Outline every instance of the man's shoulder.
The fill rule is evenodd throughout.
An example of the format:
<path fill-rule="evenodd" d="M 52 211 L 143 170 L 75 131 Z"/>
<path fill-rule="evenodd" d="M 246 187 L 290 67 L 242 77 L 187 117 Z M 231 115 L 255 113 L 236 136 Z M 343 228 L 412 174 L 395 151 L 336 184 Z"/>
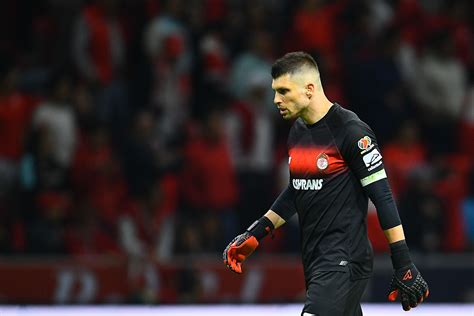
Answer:
<path fill-rule="evenodd" d="M 364 124 L 357 114 L 350 110 L 343 107 L 336 103 L 332 106 L 336 107 L 335 108 L 332 114 L 328 117 L 327 124 L 333 134 L 338 134 L 348 129 L 346 128 L 353 125 L 359 125 Z"/>
<path fill-rule="evenodd" d="M 357 114 L 349 109 L 345 108 L 340 105 L 336 103 L 334 104 L 335 108 L 334 115 L 331 116 L 329 121 L 340 126 L 343 126 L 349 123 L 354 121 L 357 122 L 361 121 Z"/>

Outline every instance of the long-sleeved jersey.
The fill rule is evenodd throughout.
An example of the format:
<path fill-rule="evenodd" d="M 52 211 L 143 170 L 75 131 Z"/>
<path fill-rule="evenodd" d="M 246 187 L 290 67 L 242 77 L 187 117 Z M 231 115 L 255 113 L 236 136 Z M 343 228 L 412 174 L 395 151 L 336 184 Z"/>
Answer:
<path fill-rule="evenodd" d="M 350 271 L 354 279 L 371 276 L 373 254 L 371 245 L 368 239 L 366 219 L 369 195 L 377 208 L 384 209 L 384 213 L 391 213 L 390 217 L 382 216 L 381 223 L 384 229 L 400 224 L 398 213 L 388 185 L 381 155 L 373 131 L 353 113 L 337 104 L 333 104 L 326 115 L 315 124 L 307 125 L 300 117 L 294 123 L 289 133 L 288 142 L 290 181 L 288 186 L 270 208 L 287 221 L 296 211 L 299 216 L 302 254 L 305 276 L 307 280 L 317 271 Z"/>

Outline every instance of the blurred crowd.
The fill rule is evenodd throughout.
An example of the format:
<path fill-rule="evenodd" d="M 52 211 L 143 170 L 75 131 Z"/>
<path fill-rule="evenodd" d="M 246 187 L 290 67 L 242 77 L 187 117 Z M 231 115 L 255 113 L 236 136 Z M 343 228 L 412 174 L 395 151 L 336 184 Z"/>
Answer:
<path fill-rule="evenodd" d="M 288 181 L 286 138 L 291 122 L 282 121 L 273 104 L 270 70 L 273 61 L 287 51 L 304 50 L 310 52 L 318 62 L 328 99 L 354 111 L 374 129 L 382 148 L 386 168 L 411 248 L 423 252 L 474 250 L 474 73 L 473 2 L 466 0 L 352 0 L 330 1 L 319 0 L 279 1 L 257 0 L 114 0 L 28 1 L 2 0 L 0 6 L 0 252 L 4 254 L 56 254 L 81 255 L 108 254 L 130 258 L 168 259 L 178 254 L 219 253 L 231 239 L 263 214 Z M 277 233 L 273 241 L 266 243 L 262 252 L 297 252 L 299 248 L 297 223 L 290 222 Z M 384 251 L 385 240 L 377 234 L 378 224 L 372 211 L 368 222 L 377 239 L 373 240 L 375 251 Z"/>

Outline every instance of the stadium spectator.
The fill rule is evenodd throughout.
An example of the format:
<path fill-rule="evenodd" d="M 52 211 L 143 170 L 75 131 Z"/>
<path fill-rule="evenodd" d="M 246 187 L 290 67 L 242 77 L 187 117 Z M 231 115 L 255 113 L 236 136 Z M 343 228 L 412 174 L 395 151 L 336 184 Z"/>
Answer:
<path fill-rule="evenodd" d="M 400 48 L 400 41 L 398 32 L 394 29 L 387 29 L 380 34 L 374 44 L 380 48 L 376 51 L 370 50 L 370 52 L 359 57 L 348 71 L 350 79 L 348 85 L 353 92 L 351 101 L 358 107 L 363 109 L 360 114 L 361 117 L 372 125 L 378 136 L 378 140 L 383 144 L 389 140 L 393 135 L 403 119 L 407 114 L 407 104 L 402 79 L 402 75 L 397 62 L 398 52 Z M 383 121 L 379 118 L 385 115 L 391 119 Z"/>
<path fill-rule="evenodd" d="M 71 199 L 70 192 L 64 190 L 62 191 L 45 191 L 37 195 L 35 201 L 36 209 L 31 221 L 27 226 L 26 230 L 28 253 L 43 254 L 54 254 L 58 255 L 67 253 L 65 241 L 65 229 L 68 217 L 71 210 Z"/>
<path fill-rule="evenodd" d="M 466 238 L 468 245 L 468 249 L 474 250 L 474 170 L 471 170 L 468 194 L 465 197 L 462 202 L 462 214 L 464 226 L 464 230 Z"/>
<path fill-rule="evenodd" d="M 408 184 L 408 180 L 410 175 L 413 170 L 426 164 L 427 163 L 425 146 L 420 139 L 420 132 L 415 122 L 411 120 L 407 120 L 401 124 L 394 139 L 386 144 L 383 148 L 383 156 L 387 172 L 390 176 L 390 181 L 392 190 L 395 196 L 398 196 L 401 192 L 405 191 Z"/>
<path fill-rule="evenodd" d="M 176 208 L 177 189 L 174 177 L 161 177 L 147 192 L 144 192 L 142 196 L 131 199 L 122 206 L 122 210 L 117 222 L 121 246 L 125 252 L 132 260 L 165 259 L 169 258 L 172 252 L 174 241 L 174 215 Z"/>
<path fill-rule="evenodd" d="M 342 14 L 344 22 L 342 39 L 338 44 L 340 60 L 344 67 L 344 71 L 340 75 L 344 85 L 344 93 L 350 105 L 359 109 L 359 116 L 364 119 L 367 115 L 368 109 L 364 101 L 364 97 L 362 82 L 359 77 L 363 75 L 363 66 L 365 61 L 374 53 L 372 50 L 374 40 L 370 32 L 369 15 L 370 13 L 367 7 L 363 5 L 355 5 L 355 8 L 346 8 Z M 323 70 L 328 69 L 327 63 L 326 59 L 318 54 L 322 60 Z M 328 74 L 331 76 L 329 70 L 324 72 Z"/>
<path fill-rule="evenodd" d="M 158 176 L 159 168 L 159 156 L 156 152 L 154 146 L 153 129 L 155 121 L 153 115 L 147 111 L 142 111 L 137 113 L 132 122 L 129 134 L 122 144 L 121 158 L 123 171 L 127 182 L 127 186 L 130 194 L 135 197 L 149 192 L 154 185 Z"/>
<path fill-rule="evenodd" d="M 131 291 L 130 298 L 133 303 L 155 303 L 158 297 L 159 277 L 153 263 L 157 260 L 164 261 L 170 259 L 174 246 L 175 226 L 174 219 L 177 202 L 177 188 L 176 179 L 172 176 L 168 175 L 157 179 L 154 183 L 138 196 L 133 197 L 130 201 L 123 206 L 123 211 L 118 220 L 118 239 L 121 247 L 128 259 L 128 280 Z"/>
<path fill-rule="evenodd" d="M 123 253 L 118 244 L 118 235 L 115 227 L 105 224 L 98 216 L 99 213 L 89 204 L 87 198 L 79 197 L 77 200 L 75 208 L 68 221 L 64 235 L 65 245 L 66 251 L 73 256 L 79 256 L 110 255 L 119 258 Z"/>
<path fill-rule="evenodd" d="M 229 59 L 227 50 L 219 32 L 215 31 L 213 32 L 209 32 L 202 36 L 200 43 L 201 67 L 202 72 L 200 76 L 204 82 L 203 85 L 210 85 L 221 84 L 228 85 Z M 196 92 L 200 94 L 204 92 Z M 205 97 L 209 98 L 209 94 Z"/>
<path fill-rule="evenodd" d="M 55 146 L 50 131 L 47 127 L 38 127 L 32 131 L 28 140 L 28 144 L 21 160 L 19 177 L 20 187 L 24 193 L 30 192 L 34 195 L 49 190 L 60 190 L 68 187 L 68 172 L 67 167 L 62 164 L 58 159 Z"/>
<path fill-rule="evenodd" d="M 299 47 L 292 48 L 313 52 L 312 53 L 318 52 L 328 61 L 336 55 L 336 36 L 337 24 L 336 19 L 338 14 L 345 8 L 343 2 L 331 2 L 319 0 L 305 0 L 301 2 L 294 15 L 293 26 L 293 30 L 295 37 L 292 42 Z"/>
<path fill-rule="evenodd" d="M 207 110 L 196 136 L 190 139 L 184 149 L 183 166 L 180 178 L 181 182 L 182 202 L 187 213 L 186 220 L 187 225 L 198 226 L 202 228 L 202 235 L 201 239 L 204 243 L 204 251 L 216 251 L 223 245 L 225 240 L 237 232 L 237 222 L 236 203 L 239 196 L 236 175 L 231 159 L 230 151 L 226 142 L 224 131 L 222 110 L 215 106 Z"/>
<path fill-rule="evenodd" d="M 49 135 L 47 136 L 52 143 L 53 157 L 55 161 L 65 168 L 69 167 L 74 154 L 77 142 L 75 114 L 71 105 L 71 92 L 73 84 L 72 79 L 67 73 L 56 73 L 51 79 L 49 85 L 47 98 L 42 102 L 38 106 L 33 114 L 32 121 L 32 129 L 44 129 Z"/>
<path fill-rule="evenodd" d="M 87 84 L 78 82 L 73 88 L 71 95 L 71 101 L 74 109 L 74 113 L 76 124 L 78 137 L 79 141 L 85 137 L 90 130 L 96 127 L 98 119 L 97 119 L 95 103 L 94 100 L 92 90 Z"/>
<path fill-rule="evenodd" d="M 273 45 L 271 36 L 268 32 L 258 31 L 251 35 L 248 48 L 236 57 L 232 65 L 229 84 L 232 88 L 230 91 L 236 99 L 244 99 L 249 93 L 249 91 L 252 87 L 248 78 L 249 76 L 254 77 L 262 77 L 262 81 L 267 76 L 267 83 L 270 78 L 269 72 L 271 68 L 271 61 L 273 57 Z M 266 104 L 271 105 L 272 103 L 273 93 L 270 87 L 266 87 Z"/>
<path fill-rule="evenodd" d="M 400 200 L 400 216 L 403 221 L 407 240 L 413 249 L 425 252 L 432 252 L 441 250 L 443 243 L 443 238 L 445 219 L 447 215 L 447 211 L 441 199 L 436 195 L 434 186 L 435 184 L 435 176 L 434 170 L 428 167 L 422 166 L 415 169 L 410 173 L 406 189 L 401 195 Z"/>
<path fill-rule="evenodd" d="M 70 171 L 72 184 L 76 193 L 89 202 L 89 206 L 97 213 L 92 216 L 113 228 L 117 225 L 117 219 L 120 213 L 123 203 L 127 201 L 128 193 L 126 182 L 120 168 L 120 163 L 115 155 L 111 146 L 107 131 L 103 126 L 98 125 L 88 131 L 80 140 L 73 164 Z M 89 218 L 80 218 L 84 223 L 88 223 Z"/>
<path fill-rule="evenodd" d="M 225 117 L 226 130 L 232 162 L 237 172 L 239 183 L 240 199 L 238 209 L 239 216 L 243 226 L 254 217 L 255 211 L 267 208 L 273 192 L 272 170 L 274 166 L 274 158 L 273 146 L 275 142 L 275 110 L 269 108 L 266 103 L 268 78 L 261 73 L 252 72 L 247 79 L 248 83 L 247 94 L 244 99 L 238 99 L 231 103 L 229 111 Z"/>
<path fill-rule="evenodd" d="M 191 91 L 191 67 L 193 62 L 189 40 L 189 30 L 180 22 L 184 1 L 167 1 L 161 13 L 150 21 L 144 31 L 144 43 L 146 55 L 149 59 L 152 70 L 151 107 L 160 115 L 157 119 L 157 130 L 156 137 L 159 144 L 163 146 L 175 136 L 175 131 L 184 125 L 189 116 L 190 109 L 188 103 Z"/>
<path fill-rule="evenodd" d="M 472 84 L 469 90 L 468 88 L 466 101 L 463 108 L 461 120 L 457 135 L 458 140 L 459 138 L 458 147 L 458 151 L 470 157 L 471 161 L 474 161 L 474 146 L 472 146 L 472 139 L 474 139 L 474 88 Z"/>
<path fill-rule="evenodd" d="M 443 205 L 447 206 L 444 216 L 444 222 L 442 251 L 461 251 L 466 248 L 466 236 L 464 233 L 464 226 L 462 214 L 462 198 L 468 194 L 469 186 L 469 177 L 468 179 L 469 170 L 472 170 L 472 162 L 461 155 L 451 154 L 434 161 L 437 171 L 437 180 L 434 189 L 436 194 L 441 200 Z"/>
<path fill-rule="evenodd" d="M 3 65 L 0 71 L 0 137 L 1 141 L 0 150 L 0 191 L 9 192 L 16 181 L 18 174 L 18 165 L 25 145 L 32 113 L 37 104 L 36 100 L 18 89 L 18 83 L 20 79 L 21 73 L 19 68 L 8 64 L 12 61 L 7 61 L 7 64 Z"/>
<path fill-rule="evenodd" d="M 125 60 L 126 47 L 126 43 L 125 35 L 118 16 L 119 4 L 117 0 L 96 0 L 84 7 L 81 11 L 74 28 L 73 40 L 71 46 L 73 58 L 78 71 L 84 79 L 94 84 L 98 84 L 104 86 L 111 82 L 121 69 Z"/>
<path fill-rule="evenodd" d="M 442 30 L 434 33 L 430 36 L 420 59 L 416 84 L 413 87 L 420 114 L 420 119 L 425 128 L 426 132 L 425 137 L 429 140 L 430 146 L 430 150 L 435 153 L 445 153 L 454 151 L 453 140 L 455 136 L 456 127 L 459 120 L 467 90 L 466 85 L 466 73 L 461 62 L 454 54 L 454 48 L 451 36 L 448 31 Z"/>

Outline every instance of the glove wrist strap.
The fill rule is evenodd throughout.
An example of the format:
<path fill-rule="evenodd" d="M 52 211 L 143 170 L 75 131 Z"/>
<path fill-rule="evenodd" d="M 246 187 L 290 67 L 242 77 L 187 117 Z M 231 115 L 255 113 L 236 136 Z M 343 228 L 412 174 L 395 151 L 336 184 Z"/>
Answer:
<path fill-rule="evenodd" d="M 251 225 L 247 228 L 247 231 L 254 236 L 255 236 L 258 241 L 259 241 L 263 238 L 269 233 L 271 233 L 273 237 L 272 231 L 273 233 L 274 225 L 267 217 L 263 216 L 261 218 L 256 221 Z"/>
<path fill-rule="evenodd" d="M 391 244 L 390 245 L 392 264 L 395 269 L 397 269 L 410 265 L 412 262 L 410 255 L 408 246 L 407 245 L 405 240 L 401 240 Z"/>

